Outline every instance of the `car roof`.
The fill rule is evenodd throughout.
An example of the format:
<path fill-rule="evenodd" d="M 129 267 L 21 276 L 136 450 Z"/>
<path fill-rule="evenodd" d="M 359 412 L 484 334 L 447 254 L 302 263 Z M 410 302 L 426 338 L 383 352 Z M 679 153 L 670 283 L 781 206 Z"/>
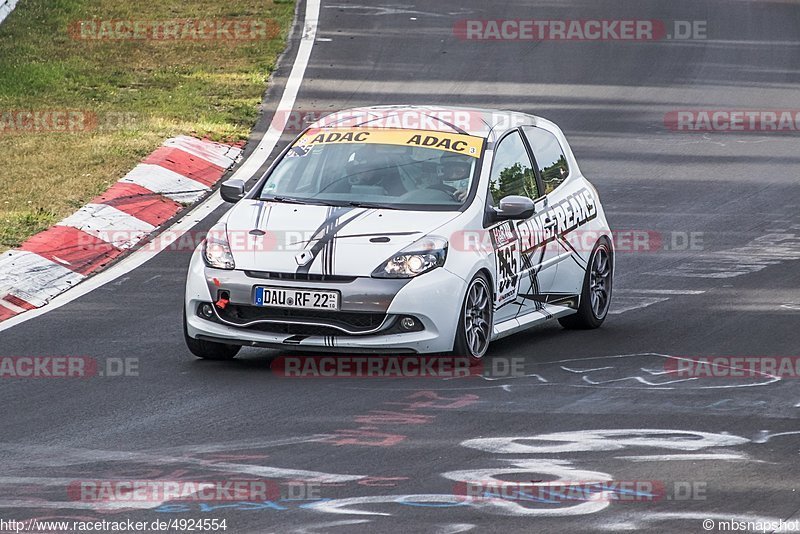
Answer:
<path fill-rule="evenodd" d="M 426 130 L 465 134 L 485 138 L 491 142 L 495 136 L 511 128 L 523 125 L 535 125 L 542 122 L 550 122 L 538 117 L 513 111 L 466 107 L 390 105 L 352 108 L 332 113 L 313 123 L 309 128 L 378 128 Z"/>

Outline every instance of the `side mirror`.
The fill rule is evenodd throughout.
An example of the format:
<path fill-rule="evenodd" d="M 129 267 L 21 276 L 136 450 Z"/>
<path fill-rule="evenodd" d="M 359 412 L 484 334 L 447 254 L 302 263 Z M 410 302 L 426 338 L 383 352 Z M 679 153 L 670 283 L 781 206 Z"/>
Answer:
<path fill-rule="evenodd" d="M 499 203 L 499 207 L 495 211 L 497 218 L 502 219 L 526 219 L 531 217 L 535 212 L 534 202 L 528 197 L 513 195 L 502 198 Z"/>
<path fill-rule="evenodd" d="M 245 193 L 245 185 L 244 181 L 237 179 L 232 180 L 228 180 L 221 185 L 220 192 L 222 199 L 227 202 L 236 203 L 244 197 Z"/>

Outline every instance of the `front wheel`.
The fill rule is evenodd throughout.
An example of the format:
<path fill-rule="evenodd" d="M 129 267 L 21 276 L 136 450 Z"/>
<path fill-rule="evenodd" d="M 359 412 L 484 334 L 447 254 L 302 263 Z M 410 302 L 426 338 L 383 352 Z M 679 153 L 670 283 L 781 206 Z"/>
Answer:
<path fill-rule="evenodd" d="M 183 322 L 183 329 L 185 342 L 190 352 L 194 355 L 199 358 L 211 360 L 231 360 L 237 355 L 242 347 L 235 345 L 231 345 L 191 338 L 188 334 L 186 316 L 184 309 Z"/>
<path fill-rule="evenodd" d="M 559 318 L 559 322 L 565 329 L 591 329 L 600 327 L 607 315 L 610 305 L 612 293 L 613 269 L 613 253 L 607 240 L 603 237 L 595 246 L 589 261 L 586 272 L 577 313 Z"/>
<path fill-rule="evenodd" d="M 473 278 L 468 287 L 460 315 L 453 351 L 454 355 L 461 357 L 466 355 L 473 362 L 481 359 L 487 352 L 492 331 L 493 298 L 488 279 L 480 273 Z"/>

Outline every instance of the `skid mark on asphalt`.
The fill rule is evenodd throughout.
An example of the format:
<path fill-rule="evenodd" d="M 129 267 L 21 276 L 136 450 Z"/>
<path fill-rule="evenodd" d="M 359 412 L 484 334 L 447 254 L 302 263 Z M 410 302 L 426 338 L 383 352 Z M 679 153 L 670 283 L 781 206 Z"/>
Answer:
<path fill-rule="evenodd" d="M 577 388 L 655 390 L 704 390 L 753 388 L 774 385 L 782 380 L 780 376 L 753 370 L 754 377 L 728 377 L 722 370 L 740 369 L 732 366 L 711 361 L 703 363 L 707 376 L 680 377 L 679 361 L 695 362 L 691 358 L 651 352 L 601 356 L 540 362 L 526 361 L 524 371 L 519 374 L 504 373 L 499 376 L 493 376 L 492 357 L 487 357 L 483 363 L 487 373 L 472 373 L 467 376 L 441 378 L 441 382 L 456 380 L 457 387 L 444 388 L 438 391 L 467 391 L 498 388 L 510 393 L 516 387 L 564 386 Z M 761 400 L 723 399 L 711 405 L 692 406 L 699 409 L 731 410 L 766 406 L 766 402 Z M 496 385 L 464 385 L 475 377 L 487 382 L 502 382 Z M 377 389 L 364 387 L 345 387 L 346 389 Z M 394 391 L 402 391 L 402 388 L 388 388 Z M 387 390 L 386 386 L 381 386 L 381 390 Z M 731 400 L 733 405 L 726 405 Z"/>
<path fill-rule="evenodd" d="M 615 456 L 614 459 L 636 462 L 652 462 L 675 461 L 699 461 L 703 460 L 716 461 L 749 461 L 764 462 L 759 460 L 752 460 L 747 454 L 741 453 L 713 453 L 711 454 L 677 454 L 645 455 Z"/>
<path fill-rule="evenodd" d="M 725 279 L 758 272 L 770 266 L 789 261 L 800 259 L 800 236 L 798 232 L 800 225 L 794 224 L 782 231 L 769 233 L 758 237 L 743 246 L 719 252 L 711 252 L 672 268 L 645 273 L 650 275 L 696 278 Z"/>
<path fill-rule="evenodd" d="M 205 480 L 220 476 L 251 477 L 332 484 L 347 482 L 366 483 L 374 479 L 365 475 L 332 473 L 264 465 L 263 459 L 269 457 L 263 451 L 278 447 L 322 442 L 331 437 L 328 433 L 276 440 L 245 440 L 139 451 L 113 451 L 55 446 L 41 446 L 26 444 L 0 443 L 0 469 L 5 475 L 0 480 L 0 508 L 69 509 L 108 512 L 136 509 L 155 509 L 167 501 L 94 501 L 64 500 L 68 485 L 87 478 L 88 472 L 97 480 L 150 480 L 154 479 Z M 36 476 L 37 472 L 47 473 L 47 476 Z"/>
<path fill-rule="evenodd" d="M 652 297 L 616 296 L 616 295 L 612 297 L 611 309 L 607 314 L 612 315 L 621 314 L 630 311 L 643 308 L 662 302 L 669 300 L 667 297 Z"/>
<path fill-rule="evenodd" d="M 634 293 L 639 294 L 671 295 L 700 295 L 705 293 L 705 290 L 696 290 L 674 289 L 630 289 L 625 288 L 621 289 L 617 289 L 615 294 L 623 293 L 624 294 Z"/>
<path fill-rule="evenodd" d="M 330 473 L 265 465 L 271 449 L 279 447 L 295 447 L 301 444 L 355 445 L 390 447 L 407 438 L 405 434 L 391 434 L 380 430 L 434 423 L 438 412 L 463 408 L 479 402 L 479 396 L 472 394 L 441 395 L 433 390 L 419 390 L 400 400 L 385 402 L 393 410 L 374 409 L 352 418 L 359 428 L 339 430 L 330 434 L 319 434 L 274 440 L 252 439 L 229 442 L 211 443 L 138 451 L 114 451 L 4 443 L 0 443 L 0 469 L 6 476 L 0 477 L 1 507 L 23 509 L 67 509 L 109 513 L 140 510 L 177 513 L 195 511 L 191 503 L 170 504 L 163 496 L 147 501 L 123 500 L 64 500 L 65 489 L 90 476 L 95 483 L 124 480 L 198 480 L 210 482 L 219 477 L 278 479 L 291 482 L 300 481 L 316 482 L 328 486 L 342 486 L 346 483 L 355 483 L 360 487 L 392 487 L 409 477 L 376 477 L 359 474 Z M 201 512 L 233 507 L 237 510 L 287 510 L 282 502 L 243 502 L 215 505 L 204 503 L 195 504 Z M 460 532 L 463 524 L 453 530 L 446 526 L 441 531 Z M 304 504 L 299 508 L 309 508 L 320 503 Z M 395 502 L 397 496 L 381 497 Z"/>
<path fill-rule="evenodd" d="M 526 476 L 526 480 L 535 480 L 532 486 L 571 481 L 615 481 L 611 474 L 573 465 L 579 460 L 561 458 L 519 457 L 523 455 L 555 455 L 590 453 L 581 461 L 590 461 L 602 453 L 617 454 L 626 449 L 655 448 L 653 455 L 621 456 L 615 458 L 635 462 L 684 460 L 751 461 L 747 455 L 737 452 L 705 452 L 759 441 L 729 434 L 676 429 L 629 428 L 555 432 L 525 436 L 474 438 L 461 441 L 460 446 L 502 457 L 484 458 L 484 467 L 443 472 L 440 476 L 459 485 L 476 482 L 490 486 L 501 485 L 508 476 Z M 432 513 L 445 509 L 469 508 L 477 513 L 511 517 L 562 517 L 592 514 L 608 508 L 614 500 L 606 489 L 583 500 L 542 501 L 535 499 L 515 500 L 471 498 L 457 492 L 438 493 L 375 495 L 315 500 L 295 507 L 309 512 L 353 516 L 370 516 L 370 520 L 360 519 L 308 524 L 293 531 L 302 532 L 360 524 L 395 515 L 396 510 L 427 509 Z M 56 495 L 63 495 L 65 484 L 74 483 L 76 475 L 49 477 L 12 476 L 0 478 L 2 486 L 18 485 L 22 491 L 4 494 L 13 496 L 0 502 L 0 506 L 46 510 L 62 508 L 100 512 L 129 512 L 133 509 L 153 509 L 143 503 L 123 503 L 125 507 L 99 506 L 95 503 L 58 501 Z M 168 466 L 179 470 L 168 473 L 142 459 L 142 467 L 152 479 L 180 478 L 185 480 L 208 474 L 185 469 L 186 458 L 178 458 L 178 463 Z M 205 512 L 228 508 L 241 511 L 280 511 L 289 509 L 284 503 L 266 502 L 240 502 L 199 508 Z M 414 409 L 465 407 L 464 399 L 446 399 L 426 393 L 407 400 L 409 408 L 420 402 Z M 32 448 L 42 457 L 50 457 L 58 466 L 58 456 L 73 457 L 68 466 L 74 467 L 74 456 L 88 465 L 87 453 L 104 452 L 40 446 Z M 253 454 L 253 446 L 268 443 L 267 447 L 288 444 L 290 439 L 268 442 L 242 441 L 246 446 L 237 448 L 235 442 L 225 444 L 230 456 L 259 459 L 263 454 Z M 454 533 L 472 530 L 474 525 L 467 523 L 439 523 L 436 532 Z M 394 486 L 379 478 L 345 475 L 361 486 Z M 196 512 L 186 503 L 159 506 L 157 511 L 167 513 Z M 2 448 L 23 456 L 27 446 L 4 444 Z M 204 454 L 217 454 L 219 443 L 198 448 Z M 119 477 L 126 464 L 110 465 L 114 477 Z M 321 434 L 294 440 L 317 442 Z M 659 448 L 677 452 L 668 454 L 657 453 Z M 155 451 L 147 451 L 150 457 L 160 457 Z M 788 435 L 796 432 L 783 432 L 769 437 Z M 328 480 L 342 475 L 325 474 Z M 17 467 L 12 457 L 7 465 Z M 186 451 L 196 450 L 189 446 L 180 448 Z M 134 458 L 143 453 L 126 453 Z M 122 453 L 111 453 L 116 460 Z M 78 477 L 86 476 L 82 468 Z"/>
<path fill-rule="evenodd" d="M 476 525 L 467 523 L 453 523 L 451 524 L 443 525 L 437 528 L 434 534 L 457 534 L 463 532 L 467 532 L 476 528 Z"/>
<path fill-rule="evenodd" d="M 741 402 L 737 399 L 723 399 L 702 407 L 704 408 L 713 409 L 720 411 L 738 411 L 743 407 Z M 757 401 L 750 404 L 750 406 L 759 407 L 767 406 L 767 401 Z"/>
<path fill-rule="evenodd" d="M 473 375 L 488 381 L 509 381 L 501 387 L 508 392 L 521 380 L 532 376 L 537 377 L 538 383 L 523 382 L 526 387 L 539 385 L 608 388 L 674 390 L 679 389 L 699 390 L 712 389 L 728 389 L 766 386 L 780 381 L 781 377 L 762 372 L 753 371 L 756 377 L 732 378 L 721 379 L 715 376 L 679 378 L 678 361 L 692 361 L 687 358 L 665 354 L 646 352 L 632 354 L 601 356 L 543 362 L 528 362 L 525 371 L 535 370 L 535 373 L 494 378 L 480 375 Z M 732 369 L 733 367 L 720 363 L 709 362 L 709 369 Z"/>
<path fill-rule="evenodd" d="M 613 296 L 609 315 L 616 315 L 643 308 L 669 300 L 673 296 L 691 296 L 705 294 L 704 290 L 657 289 L 630 289 L 625 288 L 616 290 Z"/>
<path fill-rule="evenodd" d="M 326 532 L 331 528 L 357 525 L 360 524 L 370 523 L 372 520 L 364 519 L 355 519 L 351 520 L 344 520 L 329 522 L 312 524 L 296 528 L 289 531 L 295 534 L 305 534 L 322 532 Z"/>
<path fill-rule="evenodd" d="M 796 435 L 800 434 L 800 431 L 795 431 L 776 433 L 772 434 L 765 430 L 763 430 L 758 433 L 756 437 L 753 441 L 756 443 L 766 443 L 772 439 L 772 438 L 784 436 Z"/>
<path fill-rule="evenodd" d="M 631 447 L 643 447 L 685 451 L 696 451 L 708 448 L 736 446 L 750 443 L 749 439 L 725 433 L 714 433 L 691 430 L 659 429 L 599 429 L 548 433 L 529 436 L 479 438 L 462 441 L 461 446 L 497 454 L 556 454 L 582 452 L 593 452 L 621 450 Z M 590 477 L 586 477 L 581 480 L 595 480 Z"/>
<path fill-rule="evenodd" d="M 464 439 L 459 445 L 494 456 L 485 459 L 486 467 L 443 472 L 441 476 L 454 482 L 456 488 L 469 484 L 487 488 L 488 496 L 469 497 L 457 491 L 451 494 L 421 494 L 372 496 L 338 499 L 310 504 L 307 509 L 329 514 L 343 514 L 379 518 L 392 516 L 394 512 L 385 510 L 386 504 L 396 509 L 403 506 L 426 507 L 433 509 L 467 507 L 480 513 L 511 517 L 566 517 L 597 513 L 612 505 L 615 479 L 611 474 L 574 466 L 579 462 L 591 462 L 604 453 L 613 454 L 628 449 L 653 449 L 654 455 L 615 456 L 635 462 L 653 461 L 751 461 L 748 456 L 738 451 L 718 452 L 721 447 L 737 447 L 752 443 L 749 439 L 724 432 L 719 433 L 676 429 L 624 428 L 556 432 L 523 436 Z M 540 499 L 536 490 L 541 488 L 546 494 L 552 482 L 565 483 L 588 480 L 609 484 L 583 499 Z M 774 519 L 751 515 L 726 516 L 717 512 L 680 511 L 659 513 L 659 520 L 727 517 L 747 521 Z M 509 476 L 524 477 L 531 489 L 513 499 L 496 498 L 493 488 L 502 488 Z M 636 494 L 646 502 L 654 494 Z M 559 458 L 537 457 L 533 455 L 559 455 Z M 576 455 L 574 459 L 563 458 L 565 454 Z M 677 452 L 661 454 L 664 449 Z M 612 525 L 620 526 L 619 520 Z M 670 501 L 670 492 L 665 495 Z"/>

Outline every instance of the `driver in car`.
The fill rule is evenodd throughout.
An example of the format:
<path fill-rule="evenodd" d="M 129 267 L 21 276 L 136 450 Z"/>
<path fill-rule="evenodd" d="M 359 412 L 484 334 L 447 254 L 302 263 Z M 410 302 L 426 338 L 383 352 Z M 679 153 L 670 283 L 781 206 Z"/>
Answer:
<path fill-rule="evenodd" d="M 443 164 L 444 176 L 443 182 L 460 182 L 469 178 L 471 167 L 469 163 L 463 161 L 459 161 L 451 159 L 446 159 Z M 455 187 L 454 197 L 463 202 L 466 198 L 468 189 Z"/>
<path fill-rule="evenodd" d="M 467 196 L 467 192 L 466 188 L 459 188 L 451 184 L 466 180 L 469 176 L 471 166 L 469 163 L 452 158 L 443 158 L 439 165 L 432 164 L 423 168 L 423 173 L 422 180 L 426 187 L 429 188 L 444 191 L 458 201 L 463 202 Z M 440 168 L 442 172 L 441 175 L 437 172 Z"/>

